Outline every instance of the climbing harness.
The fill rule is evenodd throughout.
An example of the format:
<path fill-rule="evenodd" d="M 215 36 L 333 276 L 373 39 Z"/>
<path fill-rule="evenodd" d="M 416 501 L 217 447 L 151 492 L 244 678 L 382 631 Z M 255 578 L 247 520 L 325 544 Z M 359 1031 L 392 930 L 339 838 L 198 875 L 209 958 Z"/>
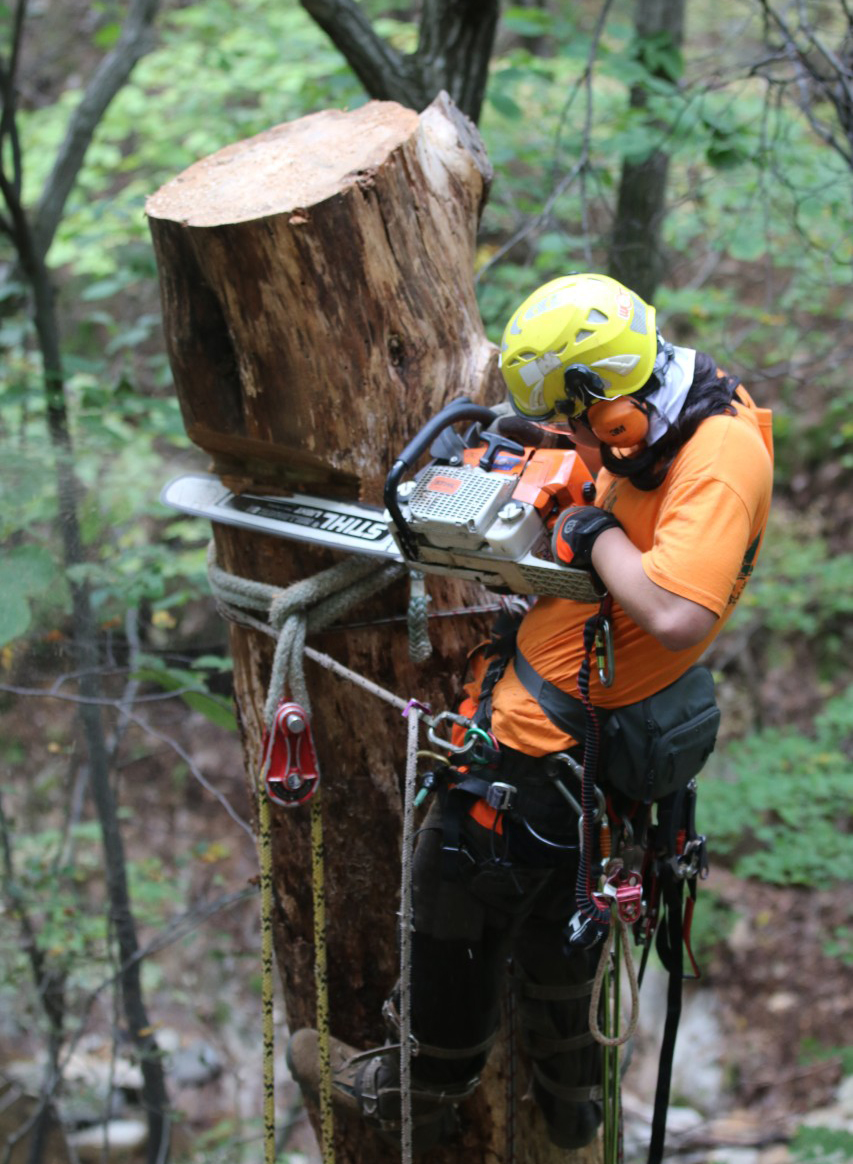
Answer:
<path fill-rule="evenodd" d="M 313 742 L 301 659 L 304 655 L 396 707 L 408 720 L 400 898 L 400 1136 L 403 1163 L 411 1164 L 413 1136 L 411 1058 L 419 1050 L 411 1032 L 411 874 L 415 810 L 431 790 L 445 788 L 449 779 L 470 799 L 480 797 L 496 813 L 518 811 L 525 801 L 517 786 L 486 778 L 500 750 L 487 725 L 451 711 L 431 714 L 428 707 L 399 697 L 305 644 L 305 631 L 329 625 L 348 606 L 401 574 L 397 567 L 378 578 L 374 564 L 350 560 L 310 581 L 285 590 L 240 579 L 221 570 L 211 555 L 209 572 L 219 610 L 228 618 L 277 638 L 265 716 L 266 724 L 259 804 L 264 977 L 265 1111 L 266 1164 L 275 1157 L 272 1063 L 272 906 L 271 805 L 291 808 L 310 802 L 320 1073 L 320 1113 L 324 1164 L 333 1164 L 334 1152 L 326 958 L 320 775 Z M 654 933 L 670 976 L 669 1001 L 648 1164 L 661 1164 L 674 1039 L 680 1010 L 681 951 L 689 925 L 689 908 L 682 917 L 683 886 L 691 885 L 707 871 L 703 839 L 694 833 L 695 783 L 662 818 L 647 843 L 658 855 L 641 876 L 620 854 L 634 840 L 627 820 L 619 822 L 625 844 L 609 855 L 608 806 L 592 775 L 597 772 L 597 734 L 587 732 L 583 766 L 567 754 L 559 756 L 581 780 L 580 803 L 557 776 L 550 777 L 579 816 L 581 845 L 577 891 L 578 910 L 565 930 L 568 945 L 603 945 L 590 1000 L 590 1032 L 604 1049 L 601 1097 L 605 1113 L 606 1164 L 621 1160 L 620 1052 L 636 1030 L 639 986 Z M 588 701 L 588 670 L 593 654 L 601 665 L 596 620 L 591 619 L 587 632 L 586 677 L 579 676 L 579 688 Z M 620 966 L 625 965 L 632 1007 L 626 1028 L 621 1029 Z M 629 930 L 645 940 L 640 975 L 634 971 Z M 514 1159 L 514 1113 L 507 1110 L 507 1160 Z M 432 761 L 419 793 L 416 789 L 418 759 Z M 433 750 L 418 750 L 418 733 L 422 722 Z M 594 872 L 603 860 L 601 888 L 594 888 Z M 602 658 L 612 677 L 612 656 Z M 287 685 L 295 699 L 280 698 Z"/>

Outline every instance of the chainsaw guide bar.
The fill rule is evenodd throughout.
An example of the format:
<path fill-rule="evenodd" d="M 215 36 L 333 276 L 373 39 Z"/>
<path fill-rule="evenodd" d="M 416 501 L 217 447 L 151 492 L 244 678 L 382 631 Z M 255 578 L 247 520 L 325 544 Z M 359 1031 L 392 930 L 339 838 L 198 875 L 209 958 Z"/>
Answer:
<path fill-rule="evenodd" d="M 387 561 L 403 562 L 423 572 L 468 579 L 493 590 L 531 595 L 549 595 L 586 603 L 599 603 L 602 596 L 588 572 L 566 567 L 540 556 L 547 549 L 541 541 L 534 552 L 524 552 L 516 558 L 500 556 L 476 535 L 469 540 L 483 547 L 479 553 L 459 543 L 464 539 L 448 537 L 449 531 L 437 522 L 440 534 L 432 544 L 423 544 L 416 560 L 403 554 L 394 536 L 388 513 L 376 507 L 301 494 L 284 497 L 251 493 L 233 494 L 215 475 L 199 473 L 180 476 L 166 485 L 159 498 L 167 507 L 207 520 L 333 550 L 372 556 Z"/>
<path fill-rule="evenodd" d="M 170 508 L 215 522 L 237 526 L 264 534 L 358 554 L 372 555 L 390 561 L 403 560 L 379 508 L 298 494 L 287 497 L 259 495 L 252 493 L 235 494 L 227 489 L 216 476 L 209 474 L 189 474 L 178 478 L 165 485 L 160 500 Z"/>
<path fill-rule="evenodd" d="M 556 597 L 583 603 L 599 603 L 605 591 L 593 573 L 555 563 L 551 549 L 551 528 L 558 513 L 567 506 L 592 503 L 596 487 L 585 464 L 574 451 L 522 446 L 493 429 L 498 414 L 463 397 L 448 404 L 422 428 L 399 455 L 385 479 L 384 508 L 300 494 L 272 496 L 250 492 L 235 494 L 210 473 L 188 474 L 171 481 L 161 492 L 161 501 L 170 508 L 208 520 L 330 549 L 402 563 L 414 570 L 470 580 L 500 593 Z M 416 463 L 429 450 L 435 459 L 415 474 Z M 451 428 L 460 421 L 473 422 L 464 437 Z"/>

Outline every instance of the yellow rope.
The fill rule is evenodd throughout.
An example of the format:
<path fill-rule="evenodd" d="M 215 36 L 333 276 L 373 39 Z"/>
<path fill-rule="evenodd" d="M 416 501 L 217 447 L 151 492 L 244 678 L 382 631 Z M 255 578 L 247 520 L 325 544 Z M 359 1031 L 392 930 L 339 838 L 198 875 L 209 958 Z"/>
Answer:
<path fill-rule="evenodd" d="M 329 1011 L 325 909 L 325 861 L 322 819 L 321 790 L 311 800 L 311 821 L 313 924 L 315 955 L 316 1020 L 319 1039 L 318 1046 L 320 1081 L 320 1112 L 322 1164 L 334 1164 L 334 1129 L 332 1099 L 332 1076 L 329 1045 Z"/>
<path fill-rule="evenodd" d="M 263 768 L 259 785 L 258 816 L 258 836 L 261 900 L 261 923 L 263 1082 L 264 1164 L 274 1164 L 276 1155 L 275 1136 L 275 1075 L 273 923 L 273 868 L 271 834 L 272 815 L 265 785 L 267 763 Z M 313 928 L 315 951 L 316 1018 L 319 1042 L 321 1140 L 323 1164 L 334 1164 L 334 1126 L 332 1100 L 332 1076 L 329 1045 L 330 1038 L 325 903 L 325 867 L 320 790 L 312 799 L 310 820 L 312 863 Z"/>
<path fill-rule="evenodd" d="M 260 916 L 261 932 L 262 993 L 263 1089 L 264 1156 L 265 1164 L 274 1164 L 276 1152 L 275 1105 L 275 1073 L 273 946 L 273 870 L 271 832 L 271 812 L 262 774 L 258 794 L 258 836 L 261 900 Z"/>

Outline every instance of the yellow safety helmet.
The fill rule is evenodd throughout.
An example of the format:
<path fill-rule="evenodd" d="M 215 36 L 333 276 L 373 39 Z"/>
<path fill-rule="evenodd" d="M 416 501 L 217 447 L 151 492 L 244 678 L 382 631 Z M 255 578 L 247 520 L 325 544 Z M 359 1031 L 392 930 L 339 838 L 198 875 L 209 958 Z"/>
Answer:
<path fill-rule="evenodd" d="M 558 277 L 533 292 L 512 315 L 503 335 L 500 365 L 515 411 L 524 416 L 544 420 L 559 412 L 571 417 L 580 415 L 587 405 L 578 397 L 571 399 L 565 383 L 566 369 L 579 365 L 594 372 L 601 382 L 593 395 L 609 400 L 635 392 L 646 384 L 653 370 L 657 353 L 655 309 L 615 279 L 602 274 L 584 273 Z"/>

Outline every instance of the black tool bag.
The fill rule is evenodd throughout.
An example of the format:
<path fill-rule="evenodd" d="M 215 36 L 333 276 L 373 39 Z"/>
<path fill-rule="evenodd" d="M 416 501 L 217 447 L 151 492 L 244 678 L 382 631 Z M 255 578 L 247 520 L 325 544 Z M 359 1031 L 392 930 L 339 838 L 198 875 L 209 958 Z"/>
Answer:
<path fill-rule="evenodd" d="M 658 800 L 683 787 L 700 772 L 715 746 L 720 720 L 720 712 L 716 702 L 713 677 L 706 667 L 696 664 L 670 686 L 641 701 L 610 712 L 602 733 L 606 781 L 632 799 L 649 802 Z"/>
<path fill-rule="evenodd" d="M 595 708 L 595 713 L 601 727 L 601 774 L 603 781 L 631 799 L 646 802 L 656 801 L 684 786 L 700 772 L 715 746 L 720 719 L 711 672 L 705 666 L 695 665 L 669 686 L 639 702 L 616 709 Z M 586 727 L 584 707 L 580 701 L 542 678 L 518 651 L 514 664 L 518 678 L 553 723 L 582 743 Z"/>

